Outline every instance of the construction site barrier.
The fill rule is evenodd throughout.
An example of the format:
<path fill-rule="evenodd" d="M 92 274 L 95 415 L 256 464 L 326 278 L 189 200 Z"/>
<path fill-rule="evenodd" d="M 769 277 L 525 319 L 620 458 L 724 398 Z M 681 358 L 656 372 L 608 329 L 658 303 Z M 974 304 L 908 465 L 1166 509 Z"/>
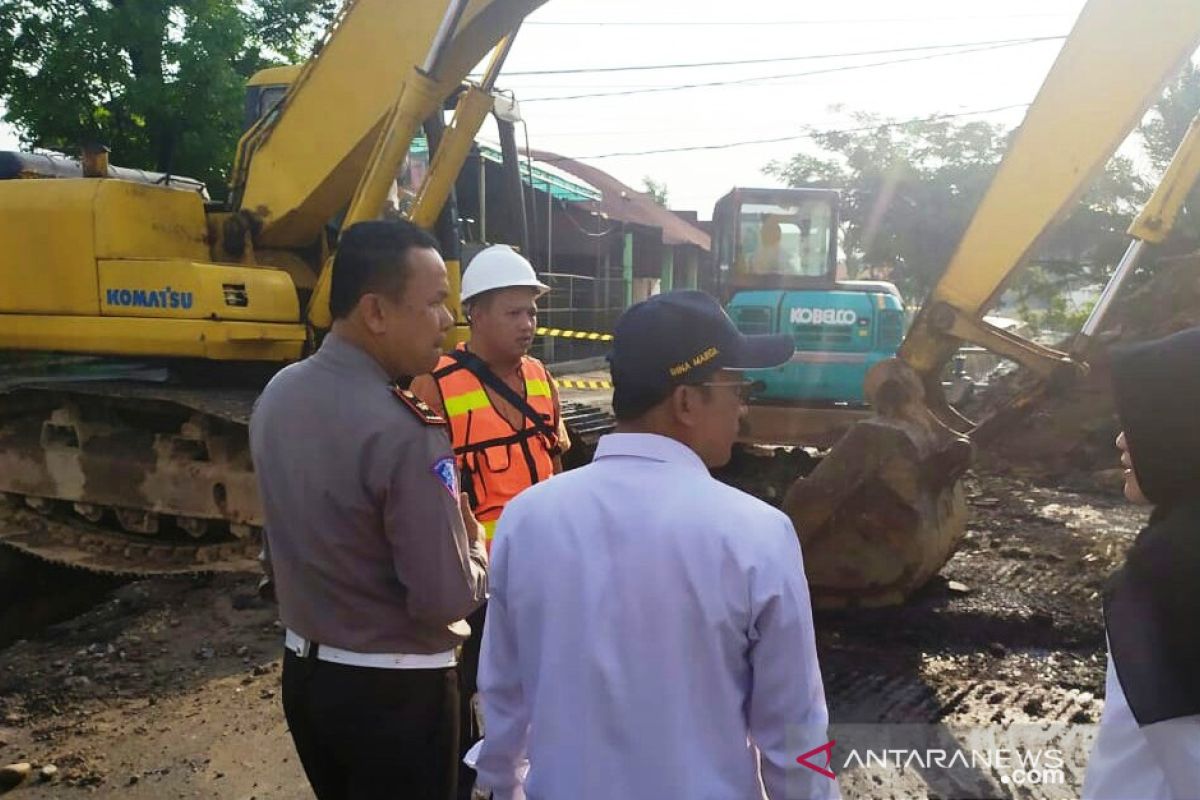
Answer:
<path fill-rule="evenodd" d="M 544 336 L 573 339 L 596 341 L 611 341 L 613 338 L 612 334 L 569 330 L 557 328 L 538 327 L 535 331 L 537 335 Z"/>
<path fill-rule="evenodd" d="M 555 380 L 560 389 L 591 390 L 610 390 L 614 387 L 611 381 L 603 380 L 584 380 L 562 379 L 555 378 Z"/>

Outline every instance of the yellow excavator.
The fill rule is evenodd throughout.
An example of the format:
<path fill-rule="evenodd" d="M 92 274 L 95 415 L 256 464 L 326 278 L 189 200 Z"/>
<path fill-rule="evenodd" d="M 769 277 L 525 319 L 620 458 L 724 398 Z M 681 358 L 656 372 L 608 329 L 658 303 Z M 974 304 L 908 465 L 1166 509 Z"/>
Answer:
<path fill-rule="evenodd" d="M 329 325 L 328 287 L 337 229 L 380 215 L 396 174 L 421 126 L 428 129 L 432 162 L 406 213 L 419 225 L 440 228 L 442 243 L 454 252 L 453 215 L 444 212 L 454 179 L 491 104 L 490 94 L 520 23 L 542 0 L 349 0 L 314 58 L 297 71 L 256 82 L 257 120 L 240 141 L 227 204 L 210 204 L 195 186 L 164 176 L 117 174 L 98 150 L 70 169 L 24 165 L 0 185 L 0 345 L 6 355 L 0 378 L 0 490 L 19 502 L 0 519 L 0 543 L 54 561 L 100 571 L 146 573 L 246 568 L 256 554 L 255 529 L 263 523 L 246 443 L 246 424 L 258 386 L 273 370 L 310 352 Z M 960 482 L 969 426 L 941 398 L 940 370 L 964 342 L 989 348 L 1045 376 L 1076 367 L 1070 355 L 1046 350 L 985 325 L 983 315 L 1044 228 L 1073 200 L 1124 139 L 1171 73 L 1200 42 L 1200 6 L 1192 0 L 1144 0 L 1133 14 L 1123 0 L 1089 0 L 950 265 L 909 332 L 896 361 L 883 363 L 868 379 L 868 395 L 900 416 L 856 427 L 787 499 L 803 541 L 815 596 L 847 603 L 895 603 L 928 579 L 952 553 L 966 522 Z M 451 95 L 458 95 L 454 119 L 443 131 L 441 109 Z M 481 82 L 464 84 L 467 73 L 490 53 Z"/>
<path fill-rule="evenodd" d="M 380 215 L 414 138 L 424 130 L 432 148 L 430 169 L 408 204 L 413 222 L 438 230 L 457 289 L 457 223 L 446 201 L 480 126 L 492 108 L 492 89 L 520 23 L 541 0 L 348 0 L 314 58 L 297 70 L 283 70 L 284 90 L 272 92 L 270 73 L 253 82 L 248 95 L 262 113 L 239 142 L 228 203 L 212 204 L 195 182 L 110 168 L 104 148 L 93 148 L 76 164 L 35 156 L 9 156 L 0 191 L 0 334 L 0 490 L 18 503 L 0 518 L 0 543 L 46 559 L 100 572 L 154 573 L 253 567 L 262 515 L 247 445 L 246 426 L 258 390 L 273 371 L 310 353 L 329 324 L 328 291 L 337 230 Z M 463 81 L 487 57 L 484 76 L 477 84 Z M 443 124 L 443 106 L 457 95 L 452 122 Z"/>

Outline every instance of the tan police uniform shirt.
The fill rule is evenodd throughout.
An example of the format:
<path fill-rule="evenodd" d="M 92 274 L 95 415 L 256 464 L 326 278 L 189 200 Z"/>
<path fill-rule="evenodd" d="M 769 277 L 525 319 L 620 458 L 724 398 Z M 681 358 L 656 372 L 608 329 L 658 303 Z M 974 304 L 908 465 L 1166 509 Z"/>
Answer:
<path fill-rule="evenodd" d="M 362 653 L 439 653 L 456 647 L 470 632 L 463 619 L 487 597 L 486 558 L 482 541 L 469 545 L 459 510 L 457 476 L 446 425 L 434 423 L 394 394 L 389 377 L 370 355 L 332 332 L 314 355 L 277 373 L 259 398 L 250 425 L 251 448 L 265 514 L 265 560 L 274 581 L 281 620 L 287 628 L 314 642 Z"/>

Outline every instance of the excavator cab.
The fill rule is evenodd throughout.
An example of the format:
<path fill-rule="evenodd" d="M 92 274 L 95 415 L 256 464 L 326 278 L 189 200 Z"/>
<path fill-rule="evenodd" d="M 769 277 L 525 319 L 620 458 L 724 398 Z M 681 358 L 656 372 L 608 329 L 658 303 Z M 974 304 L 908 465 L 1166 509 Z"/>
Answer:
<path fill-rule="evenodd" d="M 761 387 L 752 398 L 743 442 L 828 447 L 854 422 L 868 415 L 863 386 L 867 372 L 876 364 L 895 355 L 905 333 L 904 305 L 897 289 L 890 282 L 838 280 L 839 193 L 830 189 L 806 188 L 780 189 L 738 188 L 721 198 L 714 209 L 714 233 L 723 300 L 736 326 L 746 334 L 783 333 L 793 335 L 798 352 L 788 364 L 754 374 Z"/>
<path fill-rule="evenodd" d="M 301 65 L 287 65 L 263 69 L 255 73 L 247 82 L 244 101 L 243 134 L 259 121 L 278 108 L 284 99 L 290 87 L 302 69 Z"/>
<path fill-rule="evenodd" d="M 839 197 L 836 191 L 817 189 L 741 189 L 733 190 L 719 200 L 714 210 L 719 265 L 724 285 L 731 290 L 788 284 L 799 286 L 807 284 L 831 284 L 836 278 L 837 232 Z"/>

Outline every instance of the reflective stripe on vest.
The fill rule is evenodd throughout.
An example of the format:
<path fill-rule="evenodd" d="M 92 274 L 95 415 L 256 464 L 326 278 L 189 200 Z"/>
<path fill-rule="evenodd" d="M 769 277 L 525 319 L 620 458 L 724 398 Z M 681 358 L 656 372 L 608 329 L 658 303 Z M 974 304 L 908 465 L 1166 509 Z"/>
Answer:
<path fill-rule="evenodd" d="M 448 417 L 462 416 L 473 410 L 490 407 L 490 401 L 485 390 L 481 387 L 480 389 L 455 396 L 448 396 L 444 398 L 445 410 Z"/>
<path fill-rule="evenodd" d="M 558 444 L 538 432 L 531 422 L 522 416 L 522 428 L 518 431 L 494 408 L 490 397 L 481 382 L 468 370 L 448 356 L 443 356 L 434 371 L 441 392 L 462 479 L 463 489 L 468 492 L 477 518 L 484 526 L 489 548 L 496 521 L 505 504 L 525 488 L 553 474 L 553 457 Z M 555 410 L 551 394 L 550 377 L 541 362 L 527 357 L 522 359 L 520 369 L 525 381 L 525 400 L 542 417 L 548 427 L 556 428 Z"/>
<path fill-rule="evenodd" d="M 491 402 L 486 390 L 482 388 L 470 391 L 463 394 L 454 396 L 444 395 L 445 409 L 447 416 L 460 416 L 472 411 L 490 406 Z M 527 403 L 531 398 L 538 397 L 552 398 L 549 382 L 545 380 L 528 378 L 525 382 Z M 534 403 L 530 402 L 531 406 L 540 411 Z M 440 362 L 437 368 L 442 368 Z"/>

